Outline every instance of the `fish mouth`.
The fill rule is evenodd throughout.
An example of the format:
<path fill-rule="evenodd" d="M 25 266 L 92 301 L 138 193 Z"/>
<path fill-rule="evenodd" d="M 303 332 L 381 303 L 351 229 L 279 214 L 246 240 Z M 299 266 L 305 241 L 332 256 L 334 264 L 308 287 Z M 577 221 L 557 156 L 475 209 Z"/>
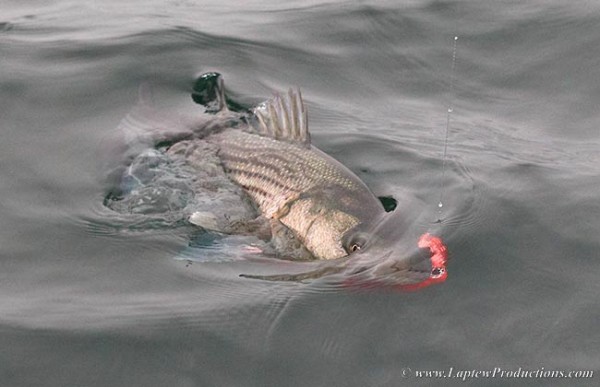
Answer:
<path fill-rule="evenodd" d="M 448 252 L 446 246 L 439 237 L 426 233 L 418 239 L 417 245 L 418 249 L 411 254 L 399 258 L 396 251 L 389 249 L 382 253 L 364 251 L 355 255 L 351 254 L 337 262 L 327 262 L 312 270 L 292 274 L 256 275 L 243 274 L 239 277 L 272 281 L 296 281 L 300 282 L 333 276 L 334 281 L 331 285 L 351 290 L 372 290 L 415 291 L 435 284 L 442 283 L 447 279 L 448 273 L 446 267 Z"/>
<path fill-rule="evenodd" d="M 425 280 L 411 284 L 406 284 L 398 285 L 397 290 L 413 291 L 432 285 L 445 282 L 448 276 L 448 272 L 446 266 L 448 259 L 448 251 L 446 246 L 440 237 L 434 236 L 428 233 L 423 233 L 419 239 L 417 245 L 422 251 L 426 251 L 429 255 L 429 261 L 431 268 L 428 273 L 428 276 Z"/>
<path fill-rule="evenodd" d="M 369 265 L 365 264 L 353 269 L 344 283 L 345 287 L 356 289 L 385 289 L 405 291 L 414 291 L 435 284 L 442 283 L 447 279 L 448 273 L 446 267 L 448 254 L 446 246 L 439 237 L 426 233 L 421 235 L 417 243 L 418 250 L 409 256 L 401 259 L 395 258 L 393 250 L 389 250 L 382 254 L 378 254 L 377 263 Z"/>
<path fill-rule="evenodd" d="M 441 238 L 432 235 L 428 233 L 425 233 L 419 238 L 418 247 L 424 249 L 428 249 L 430 253 L 430 261 L 432 266 L 431 275 L 431 279 L 440 282 L 445 281 L 448 275 L 446 267 L 448 259 L 448 250 Z"/>

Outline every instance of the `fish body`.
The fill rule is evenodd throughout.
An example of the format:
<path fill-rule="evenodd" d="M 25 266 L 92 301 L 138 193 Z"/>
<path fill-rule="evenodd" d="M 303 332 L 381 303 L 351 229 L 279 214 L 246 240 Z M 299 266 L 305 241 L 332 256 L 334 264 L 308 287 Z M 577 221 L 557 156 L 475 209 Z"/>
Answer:
<path fill-rule="evenodd" d="M 352 249 L 345 237 L 352 230 L 369 224 L 383 216 L 385 212 L 379 200 L 357 176 L 341 164 L 311 144 L 306 109 L 300 92 L 289 90 L 288 94 L 278 95 L 255 108 L 249 124 L 234 128 L 225 128 L 206 135 L 203 140 L 219 148 L 218 155 L 226 174 L 252 198 L 263 216 L 271 221 L 272 235 L 292 234 L 304 247 L 313 258 L 327 260 L 345 257 Z M 221 81 L 215 92 L 218 100 L 225 100 Z M 221 112 L 228 114 L 226 104 L 216 104 L 222 106 Z"/>
<path fill-rule="evenodd" d="M 335 273 L 350 275 L 352 285 L 390 285 L 405 289 L 413 289 L 444 281 L 447 275 L 445 267 L 447 253 L 441 240 L 427 233 L 419 235 L 410 229 L 411 220 L 416 214 L 406 217 L 402 214 L 385 212 L 381 202 L 357 176 L 340 163 L 311 144 L 306 108 L 299 91 L 290 90 L 284 96 L 278 95 L 255 108 L 248 126 L 221 130 L 206 136 L 205 140 L 217 146 L 219 158 L 228 176 L 253 199 L 263 216 L 271 220 L 273 236 L 277 236 L 279 229 L 294 236 L 315 259 L 326 261 L 342 259 L 338 264 L 331 265 L 325 264 L 316 270 L 289 276 L 283 275 L 249 277 L 267 279 L 302 280 Z M 225 99 L 222 89 L 220 95 Z"/>
<path fill-rule="evenodd" d="M 344 235 L 360 224 L 370 223 L 385 213 L 380 201 L 358 177 L 341 164 L 312 145 L 290 142 L 234 129 L 230 129 L 208 137 L 207 141 L 217 144 L 219 148 L 218 154 L 225 169 L 231 179 L 241 186 L 256 203 L 264 216 L 280 223 L 291 230 L 311 253 L 318 259 L 334 259 L 348 255 L 348 247 L 344 245 Z"/>
<path fill-rule="evenodd" d="M 149 104 L 143 102 L 123 120 L 123 131 L 138 139 L 125 155 L 134 161 L 143 159 L 131 154 L 151 143 L 171 160 L 168 176 L 185 177 L 192 173 L 199 176 L 190 179 L 195 193 L 193 205 L 199 209 L 188 216 L 189 222 L 205 229 L 225 233 L 244 233 L 252 229 L 263 231 L 266 225 L 271 242 L 280 258 L 304 260 L 311 259 L 310 270 L 285 274 L 258 275 L 250 274 L 241 276 L 266 280 L 302 281 L 327 276 L 342 275 L 341 282 L 353 286 L 364 287 L 384 285 L 405 289 L 414 289 L 434 283 L 443 282 L 447 276 L 446 268 L 447 250 L 441 239 L 416 228 L 422 206 L 403 197 L 403 209 L 386 212 L 380 201 L 355 174 L 311 143 L 306 110 L 299 90 L 279 95 L 249 111 L 232 104 L 225 96 L 222 78 L 217 73 L 208 73 L 198 79 L 191 98 L 204 106 L 207 113 L 191 119 L 168 119 L 161 114 L 152 113 Z M 118 201 L 135 206 L 139 201 L 123 199 L 123 190 L 117 190 L 114 200 L 105 200 L 111 208 L 122 208 Z M 252 209 L 244 209 L 244 194 L 251 200 L 259 215 L 254 219 Z M 131 167 L 126 168 L 125 177 L 138 181 L 141 175 Z M 223 190 L 222 175 L 243 192 L 238 193 L 234 187 Z M 227 213 L 230 208 L 216 208 L 223 204 L 227 207 L 240 207 L 235 219 Z M 223 192 L 236 197 L 238 201 L 224 200 Z M 167 193 L 176 192 L 179 186 L 171 188 Z M 214 186 L 206 186 L 212 180 L 218 183 Z"/>

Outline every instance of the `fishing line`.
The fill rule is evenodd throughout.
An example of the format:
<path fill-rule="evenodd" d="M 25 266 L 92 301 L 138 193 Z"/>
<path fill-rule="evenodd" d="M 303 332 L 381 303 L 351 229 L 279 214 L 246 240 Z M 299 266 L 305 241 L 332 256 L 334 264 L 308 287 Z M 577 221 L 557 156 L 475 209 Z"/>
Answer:
<path fill-rule="evenodd" d="M 439 189 L 440 193 L 438 205 L 438 219 L 435 223 L 442 223 L 441 215 L 442 215 L 444 191 L 445 187 L 444 182 L 446 170 L 448 141 L 449 136 L 451 115 L 453 111 L 453 105 L 455 94 L 454 88 L 455 78 L 455 68 L 458 36 L 454 36 L 452 60 L 450 86 L 450 96 L 448 104 L 446 119 L 445 138 L 443 151 L 441 176 L 439 182 Z"/>

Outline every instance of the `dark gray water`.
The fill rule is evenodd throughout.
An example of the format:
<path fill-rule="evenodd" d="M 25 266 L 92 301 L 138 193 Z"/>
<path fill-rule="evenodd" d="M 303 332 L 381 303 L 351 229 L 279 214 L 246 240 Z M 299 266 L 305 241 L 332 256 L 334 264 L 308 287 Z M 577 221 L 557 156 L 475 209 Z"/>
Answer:
<path fill-rule="evenodd" d="M 600 241 L 600 108 L 600 4 L 595 1 L 292 1 L 284 2 L 104 1 L 3 1 L 0 6 L 0 313 L 0 385 L 5 386 L 384 386 L 440 384 L 461 379 L 419 379 L 417 371 L 515 370 L 600 370 Z M 444 196 L 444 220 L 439 229 L 451 253 L 447 282 L 411 293 L 328 291 L 314 284 L 274 283 L 238 278 L 239 273 L 286 264 L 229 259 L 235 240 L 205 247 L 206 263 L 176 259 L 194 238 L 188 228 L 152 224 L 125 228 L 102 204 L 104 189 L 98 178 L 107 149 L 104 140 L 136 103 L 139 84 L 151 82 L 159 105 L 175 110 L 195 111 L 190 92 L 195 76 L 211 69 L 223 73 L 231 95 L 243 103 L 256 103 L 289 86 L 300 86 L 308 104 L 313 142 L 353 170 L 379 195 L 416 196 L 425 203 L 417 226 L 425 231 L 437 216 L 447 104 L 453 103 Z M 479 385 L 597 385 L 595 379 L 471 378 Z M 459 35 L 453 96 L 450 92 L 452 39 Z"/>

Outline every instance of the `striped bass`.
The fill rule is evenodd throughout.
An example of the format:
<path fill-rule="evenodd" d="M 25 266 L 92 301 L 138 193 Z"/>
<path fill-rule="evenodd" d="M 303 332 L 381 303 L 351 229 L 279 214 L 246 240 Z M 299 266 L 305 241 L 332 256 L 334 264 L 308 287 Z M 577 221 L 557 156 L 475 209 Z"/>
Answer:
<path fill-rule="evenodd" d="M 389 285 L 404 289 L 413 289 L 446 280 L 447 251 L 440 239 L 427 233 L 419 233 L 412 226 L 419 214 L 411 213 L 417 206 L 406 206 L 404 211 L 386 212 L 381 202 L 365 184 L 350 170 L 312 144 L 308 124 L 307 110 L 299 90 L 289 90 L 285 95 L 278 95 L 248 112 L 237 112 L 229 110 L 222 79 L 217 73 L 209 73 L 198 78 L 203 87 L 195 88 L 194 100 L 204 105 L 208 113 L 184 125 L 175 122 L 158 125 L 147 124 L 143 114 L 130 114 L 128 121 L 143 134 L 144 143 L 172 143 L 166 153 L 186 155 L 189 165 L 201 165 L 207 154 L 195 152 L 198 140 L 205 144 L 200 148 L 216 150 L 208 156 L 218 158 L 227 177 L 247 194 L 254 203 L 262 218 L 267 218 L 272 240 L 281 240 L 283 259 L 313 259 L 316 264 L 311 270 L 298 273 L 265 275 L 243 275 L 244 277 L 271 280 L 303 280 L 331 274 L 342 274 L 344 283 L 354 286 Z M 217 228 L 215 219 L 208 211 L 194 212 L 189 218 L 189 222 L 204 228 L 224 232 L 235 233 L 235 228 Z M 300 243 L 300 249 L 291 248 L 295 243 Z"/>
<path fill-rule="evenodd" d="M 301 279 L 333 272 L 352 274 L 354 283 L 391 283 L 406 288 L 423 286 L 444 281 L 447 275 L 445 267 L 447 252 L 440 239 L 426 233 L 407 244 L 406 237 L 411 235 L 401 214 L 387 213 L 379 200 L 365 184 L 350 170 L 314 146 L 311 142 L 306 108 L 300 92 L 290 89 L 286 95 L 278 95 L 253 109 L 252 125 L 244 128 L 228 128 L 208 136 L 204 139 L 220 148 L 218 155 L 226 172 L 232 180 L 241 186 L 257 205 L 263 215 L 270 219 L 274 233 L 283 228 L 293 234 L 316 259 L 325 260 L 352 258 L 337 266 L 325 265 L 316 271 L 295 276 L 256 276 L 263 279 Z M 225 102 L 223 83 L 218 81 L 217 95 Z M 226 110 L 226 104 L 221 102 L 222 110 Z"/>

